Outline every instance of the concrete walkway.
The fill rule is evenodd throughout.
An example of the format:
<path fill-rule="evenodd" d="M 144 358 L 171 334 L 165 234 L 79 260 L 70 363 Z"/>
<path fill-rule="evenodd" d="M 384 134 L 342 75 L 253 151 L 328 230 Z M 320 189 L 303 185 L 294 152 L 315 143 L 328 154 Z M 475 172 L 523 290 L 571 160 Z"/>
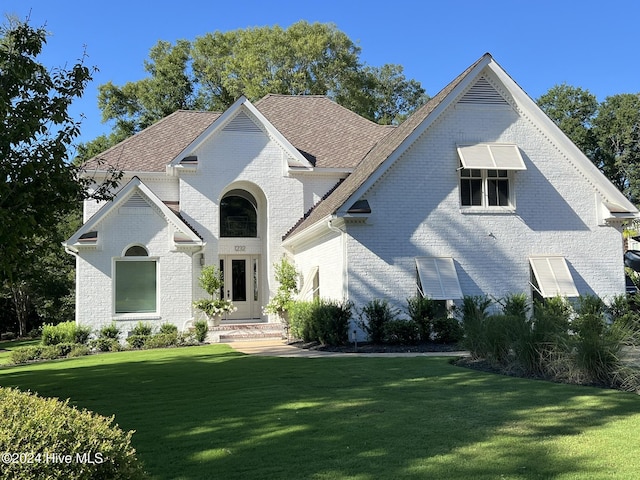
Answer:
<path fill-rule="evenodd" d="M 451 352 L 424 352 L 402 353 L 354 353 L 332 352 L 302 349 L 287 344 L 281 340 L 251 340 L 249 341 L 235 341 L 227 343 L 229 346 L 238 351 L 246 354 L 262 356 L 270 356 L 292 358 L 312 358 L 335 357 L 429 357 L 443 356 L 452 357 L 468 356 L 468 352 L 463 351 Z"/>

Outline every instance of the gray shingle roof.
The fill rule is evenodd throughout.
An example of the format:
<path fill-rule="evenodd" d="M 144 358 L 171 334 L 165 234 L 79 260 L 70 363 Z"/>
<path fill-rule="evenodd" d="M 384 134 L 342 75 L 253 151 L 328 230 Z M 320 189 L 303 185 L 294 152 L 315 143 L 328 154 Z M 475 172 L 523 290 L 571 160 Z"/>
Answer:
<path fill-rule="evenodd" d="M 396 127 L 379 125 L 364 118 L 324 96 L 294 96 L 270 94 L 255 103 L 256 108 L 273 124 L 276 129 L 316 167 L 331 168 L 354 168 L 378 141 L 392 131 Z"/>
<path fill-rule="evenodd" d="M 381 165 L 414 131 L 444 100 L 467 75 L 482 61 L 490 54 L 485 54 L 424 105 L 407 118 L 402 124 L 378 142 L 375 146 L 363 159 L 352 173 L 328 195 L 325 199 L 321 201 L 284 236 L 286 238 L 303 230 L 326 217 L 335 213 L 374 173 Z"/>
<path fill-rule="evenodd" d="M 382 126 L 363 118 L 323 96 L 302 96 L 268 95 L 254 105 L 315 167 L 330 168 L 353 168 L 378 141 L 395 128 L 388 126 Z M 153 125 L 107 150 L 97 157 L 105 163 L 100 167 L 95 157 L 85 164 L 87 170 L 105 170 L 104 164 L 129 172 L 164 172 L 167 165 L 192 142 L 222 115 L 215 112 L 178 110 Z"/>
<path fill-rule="evenodd" d="M 213 112 L 191 111 L 179 110 L 167 116 L 151 126 L 114 146 L 97 156 L 104 164 L 112 166 L 120 170 L 132 172 L 164 172 L 167 166 L 178 154 L 219 117 L 220 113 Z M 85 167 L 88 171 L 105 169 L 104 165 L 100 166 L 94 157 L 85 163 Z"/>

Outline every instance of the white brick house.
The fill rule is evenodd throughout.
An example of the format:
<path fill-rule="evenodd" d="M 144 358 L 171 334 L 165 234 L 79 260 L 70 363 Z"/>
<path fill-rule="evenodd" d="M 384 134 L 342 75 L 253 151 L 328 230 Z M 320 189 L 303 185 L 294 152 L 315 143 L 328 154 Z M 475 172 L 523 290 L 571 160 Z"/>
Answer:
<path fill-rule="evenodd" d="M 171 322 L 182 328 L 195 317 L 191 302 L 203 296 L 196 282 L 203 264 L 216 264 L 224 269 L 226 294 L 239 308 L 226 321 L 268 322 L 261 310 L 276 289 L 272 266 L 285 254 L 297 265 L 305 295 L 352 300 L 358 307 L 377 297 L 402 305 L 418 292 L 439 300 L 456 301 L 464 295 L 523 293 L 542 296 L 595 294 L 605 298 L 625 292 L 621 231 L 623 223 L 638 216 L 638 210 L 605 178 L 487 53 L 397 128 L 376 125 L 322 97 L 269 95 L 254 105 L 242 97 L 224 113 L 179 111 L 100 155 L 102 160 L 125 171 L 126 183 L 111 202 L 101 205 L 85 203 L 85 224 L 64 245 L 77 259 L 77 322 L 97 327 L 116 321 L 126 330 L 138 321 Z"/>

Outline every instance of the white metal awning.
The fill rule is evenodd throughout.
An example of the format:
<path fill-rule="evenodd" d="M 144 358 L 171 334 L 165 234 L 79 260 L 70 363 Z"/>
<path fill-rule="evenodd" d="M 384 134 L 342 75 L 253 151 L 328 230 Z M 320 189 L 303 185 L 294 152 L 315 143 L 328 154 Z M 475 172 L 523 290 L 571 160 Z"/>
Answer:
<path fill-rule="evenodd" d="M 567 264 L 565 258 L 561 256 L 536 256 L 529 259 L 537 285 L 533 285 L 545 299 L 557 296 L 568 297 L 575 297 L 580 296 L 578 292 Z"/>
<path fill-rule="evenodd" d="M 312 300 L 314 293 L 314 282 L 319 271 L 319 266 L 313 266 L 307 273 L 303 278 L 303 284 L 297 296 L 297 300 L 303 301 Z"/>
<path fill-rule="evenodd" d="M 418 274 L 422 288 L 422 292 L 424 296 L 435 300 L 447 300 L 462 299 L 463 295 L 461 289 L 454 262 L 452 257 L 418 257 L 415 259 Z"/>
<path fill-rule="evenodd" d="M 474 145 L 458 146 L 457 149 L 463 168 L 468 169 L 487 169 L 510 170 L 527 170 L 517 145 L 511 144 L 476 144 Z"/>

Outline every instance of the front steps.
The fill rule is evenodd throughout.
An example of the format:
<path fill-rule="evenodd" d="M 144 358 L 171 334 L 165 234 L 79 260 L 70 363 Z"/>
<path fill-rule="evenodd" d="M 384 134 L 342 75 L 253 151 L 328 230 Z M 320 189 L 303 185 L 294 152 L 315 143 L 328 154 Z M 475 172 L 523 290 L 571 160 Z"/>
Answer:
<path fill-rule="evenodd" d="M 273 339 L 276 340 L 286 338 L 284 327 L 283 323 L 269 323 L 265 322 L 257 323 L 240 322 L 228 323 L 222 322 L 220 326 L 210 327 L 206 341 L 213 343 L 226 343 L 236 341 L 261 340 Z"/>

